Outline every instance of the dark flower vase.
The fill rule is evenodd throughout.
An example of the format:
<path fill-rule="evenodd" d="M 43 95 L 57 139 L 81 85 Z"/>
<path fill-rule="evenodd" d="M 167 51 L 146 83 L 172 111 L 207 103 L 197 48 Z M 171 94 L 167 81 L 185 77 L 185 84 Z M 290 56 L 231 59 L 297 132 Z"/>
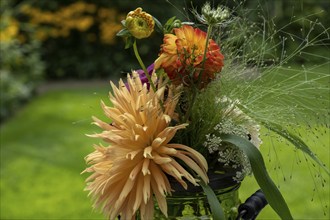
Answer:
<path fill-rule="evenodd" d="M 169 176 L 169 180 L 174 191 L 171 196 L 167 196 L 168 214 L 168 218 L 165 217 L 161 212 L 157 206 L 156 208 L 155 215 L 155 219 L 185 220 L 202 220 L 213 219 L 207 198 L 200 186 L 195 186 L 191 184 L 188 184 L 188 189 L 186 190 L 173 178 Z M 209 171 L 208 174 L 210 182 L 209 183 L 210 187 L 212 188 L 219 200 L 224 211 L 225 217 L 228 220 L 232 220 L 236 219 L 237 215 L 237 209 L 240 203 L 238 192 L 240 185 L 241 184 L 233 180 L 233 173 L 217 173 L 213 171 Z"/>

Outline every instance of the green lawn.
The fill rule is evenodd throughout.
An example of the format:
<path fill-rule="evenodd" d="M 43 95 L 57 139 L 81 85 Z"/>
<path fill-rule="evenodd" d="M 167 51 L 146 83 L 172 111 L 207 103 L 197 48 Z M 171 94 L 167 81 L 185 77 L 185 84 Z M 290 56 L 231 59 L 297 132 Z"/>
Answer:
<path fill-rule="evenodd" d="M 83 158 L 93 150 L 92 143 L 97 143 L 101 140 L 86 137 L 85 134 L 97 132 L 98 128 L 90 124 L 92 115 L 103 116 L 99 103 L 101 98 L 107 102 L 107 95 L 110 85 L 97 88 L 77 89 L 68 89 L 49 92 L 38 97 L 20 110 L 17 115 L 1 127 L 1 179 L 0 184 L 1 200 L 0 219 L 103 219 L 101 214 L 92 210 L 90 201 L 83 189 L 85 185 L 84 180 L 88 175 L 79 175 L 86 166 Z M 327 180 L 323 188 L 318 177 L 314 175 L 317 170 L 310 162 L 306 163 L 303 154 L 294 152 L 293 148 L 279 142 L 274 144 L 269 140 L 265 139 L 261 149 L 271 175 L 280 188 L 291 209 L 294 219 L 329 219 L 329 179 L 323 171 L 318 172 Z M 321 148 L 317 148 L 317 153 L 329 168 L 330 163 L 329 140 L 328 134 L 319 139 Z M 244 181 L 240 191 L 241 199 L 244 200 L 259 188 L 252 177 L 247 177 Z M 275 213 L 268 206 L 262 212 L 258 219 L 278 219 Z M 301 158 L 302 162 L 297 164 L 297 158 Z M 276 146 L 276 151 L 272 150 Z"/>
<path fill-rule="evenodd" d="M 92 211 L 91 203 L 87 198 L 87 192 L 83 192 L 85 176 L 79 174 L 86 166 L 83 157 L 93 150 L 92 145 L 96 141 L 84 135 L 98 130 L 96 127 L 91 125 L 91 114 L 102 115 L 99 103 L 100 99 L 107 99 L 107 88 L 90 89 L 66 90 L 50 92 L 37 98 L 19 111 L 15 118 L 13 118 L 1 128 L 1 219 L 102 219 L 102 215 Z"/>

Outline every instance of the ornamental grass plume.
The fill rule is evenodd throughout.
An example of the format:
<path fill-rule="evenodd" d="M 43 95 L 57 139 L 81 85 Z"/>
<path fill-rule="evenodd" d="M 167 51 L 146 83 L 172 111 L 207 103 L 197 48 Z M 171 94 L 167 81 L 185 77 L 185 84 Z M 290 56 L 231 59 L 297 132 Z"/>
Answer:
<path fill-rule="evenodd" d="M 186 180 L 197 186 L 200 177 L 207 184 L 208 178 L 206 173 L 208 168 L 207 162 L 199 152 L 183 144 L 169 143 L 175 134 L 177 130 L 186 128 L 187 124 L 178 124 L 171 127 L 171 121 L 175 116 L 175 108 L 177 104 L 179 92 L 178 88 L 162 86 L 162 80 L 152 75 L 153 80 L 158 82 L 158 88 L 155 92 L 147 89 L 147 85 L 142 83 L 137 72 L 133 71 L 132 76 L 127 77 L 129 89 L 121 79 L 117 88 L 111 81 L 113 92 L 109 98 L 114 107 L 108 107 L 102 101 L 102 107 L 106 116 L 112 120 L 111 124 L 102 121 L 94 117 L 94 124 L 102 128 L 103 132 L 89 136 L 103 139 L 109 146 L 95 146 L 95 151 L 87 156 L 86 160 L 90 166 L 84 172 L 92 173 L 87 180 L 88 184 L 86 188 L 95 200 L 94 207 L 100 207 L 110 219 L 115 219 L 119 214 L 124 219 L 135 219 L 139 212 L 141 219 L 153 219 L 154 205 L 154 196 L 162 213 L 167 217 L 167 210 L 166 195 L 171 194 L 171 186 L 167 176 L 173 176 L 183 187 L 187 188 Z M 195 173 L 190 173 L 182 166 L 182 162 Z"/>
<path fill-rule="evenodd" d="M 211 80 L 215 79 L 215 75 L 220 72 L 224 64 L 223 63 L 224 56 L 221 54 L 219 46 L 212 39 L 208 39 L 207 33 L 197 28 L 188 25 L 184 25 L 179 28 L 174 28 L 174 34 L 165 34 L 164 38 L 164 42 L 161 48 L 160 56 L 158 58 L 155 62 L 155 69 L 163 68 L 173 83 L 178 84 L 182 83 L 186 85 L 199 84 L 199 87 L 205 87 Z"/>

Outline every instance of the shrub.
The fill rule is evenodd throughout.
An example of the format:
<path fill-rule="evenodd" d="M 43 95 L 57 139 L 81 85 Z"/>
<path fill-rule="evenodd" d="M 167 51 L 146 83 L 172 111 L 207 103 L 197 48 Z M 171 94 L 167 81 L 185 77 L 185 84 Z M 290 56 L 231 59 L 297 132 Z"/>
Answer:
<path fill-rule="evenodd" d="M 0 64 L 0 90 L 1 94 L 0 109 L 0 115 L 1 121 L 12 114 L 21 104 L 31 98 L 32 95 L 35 94 L 36 87 L 43 77 L 44 67 L 44 63 L 40 60 L 39 49 L 39 44 L 35 42 L 28 44 L 21 44 L 15 40 L 5 42 L 0 42 L 0 49 L 1 55 Z"/>
<path fill-rule="evenodd" d="M 19 20 L 33 26 L 35 30 L 33 38 L 40 40 L 42 44 L 41 50 L 42 58 L 47 64 L 46 75 L 47 79 L 58 79 L 77 78 L 81 79 L 96 78 L 104 78 L 118 76 L 122 73 L 126 72 L 130 72 L 131 68 L 139 68 L 137 61 L 131 57 L 132 52 L 128 50 L 123 53 L 124 43 L 120 39 L 116 37 L 116 33 L 122 28 L 121 20 L 125 18 L 127 11 L 133 10 L 141 4 L 138 2 L 111 1 L 101 0 L 96 2 L 88 0 L 82 1 L 74 1 L 70 0 L 62 1 L 56 1 L 23 1 L 23 4 L 19 4 Z M 146 62 L 152 62 L 157 56 L 159 50 L 158 46 L 162 41 L 161 35 L 153 42 L 142 41 L 139 45 L 140 54 Z M 151 13 L 157 14 L 159 20 L 163 21 L 168 11 L 162 10 L 170 5 L 164 2 L 153 4 L 147 2 L 142 6 Z M 169 10 L 176 10 L 170 7 Z M 127 69 L 122 67 L 127 65 Z"/>
<path fill-rule="evenodd" d="M 42 79 L 45 65 L 41 60 L 39 52 L 40 46 L 37 41 L 26 42 L 20 32 L 20 23 L 10 15 L 12 15 L 11 11 L 7 11 L 7 13 L 3 13 L 0 23 L 1 33 L 0 52 L 1 56 L 0 61 L 0 90 L 1 94 L 0 109 L 0 120 L 1 122 L 15 111 L 22 103 L 26 101 L 34 94 L 36 87 L 40 81 Z"/>
<path fill-rule="evenodd" d="M 115 8 L 109 8 L 99 5 L 82 1 L 72 2 L 64 1 L 66 2 L 44 5 L 40 3 L 32 5 L 24 4 L 20 7 L 21 19 L 33 26 L 36 30 L 33 37 L 42 41 L 42 56 L 47 64 L 47 79 L 78 78 L 93 78 L 105 77 L 117 71 L 116 66 L 123 62 L 123 55 L 116 55 L 116 33 L 120 30 L 122 26 L 120 22 L 124 15 L 120 14 Z"/>

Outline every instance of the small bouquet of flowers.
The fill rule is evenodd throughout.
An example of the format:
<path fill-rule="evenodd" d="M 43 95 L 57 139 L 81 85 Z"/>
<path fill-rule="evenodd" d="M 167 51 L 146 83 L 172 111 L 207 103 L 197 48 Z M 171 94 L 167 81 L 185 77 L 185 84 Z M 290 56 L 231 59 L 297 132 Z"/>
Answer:
<path fill-rule="evenodd" d="M 101 105 L 109 121 L 103 121 L 93 116 L 94 123 L 104 131 L 89 136 L 103 139 L 108 145 L 95 145 L 95 151 L 85 158 L 89 166 L 84 172 L 92 173 L 87 179 L 86 190 L 90 191 L 96 207 L 100 208 L 111 219 L 119 218 L 124 219 L 154 219 L 156 209 L 160 211 L 165 219 L 168 215 L 167 198 L 176 192 L 173 186 L 178 184 L 188 191 L 195 186 L 200 186 L 207 198 L 213 219 L 225 219 L 226 217 L 212 187 L 210 175 L 214 173 L 231 174 L 230 178 L 237 183 L 241 182 L 246 175 L 253 174 L 269 203 L 282 219 L 292 219 L 289 209 L 281 194 L 268 174 L 259 148 L 261 144 L 260 132 L 261 126 L 285 139 L 308 155 L 329 173 L 327 169 L 312 152 L 299 136 L 276 122 L 283 118 L 266 117 L 266 111 L 252 109 L 256 102 L 262 103 L 261 93 L 266 91 L 257 89 L 256 85 L 262 83 L 262 76 L 266 71 L 259 70 L 257 65 L 247 65 L 244 54 L 232 53 L 240 47 L 227 41 L 213 38 L 216 33 L 221 35 L 221 30 L 235 22 L 230 9 L 220 6 L 214 9 L 208 4 L 204 4 L 200 14 L 195 9 L 193 13 L 202 25 L 197 25 L 191 22 L 183 22 L 173 17 L 163 25 L 154 17 L 139 8 L 129 12 L 123 23 L 124 29 L 117 34 L 126 39 L 126 48 L 132 47 L 142 69 L 129 72 L 126 80 L 120 80 L 118 86 L 111 82 L 110 107 L 101 101 Z M 159 55 L 147 69 L 139 54 L 137 44 L 138 39 L 150 37 L 156 27 L 164 36 Z"/>

